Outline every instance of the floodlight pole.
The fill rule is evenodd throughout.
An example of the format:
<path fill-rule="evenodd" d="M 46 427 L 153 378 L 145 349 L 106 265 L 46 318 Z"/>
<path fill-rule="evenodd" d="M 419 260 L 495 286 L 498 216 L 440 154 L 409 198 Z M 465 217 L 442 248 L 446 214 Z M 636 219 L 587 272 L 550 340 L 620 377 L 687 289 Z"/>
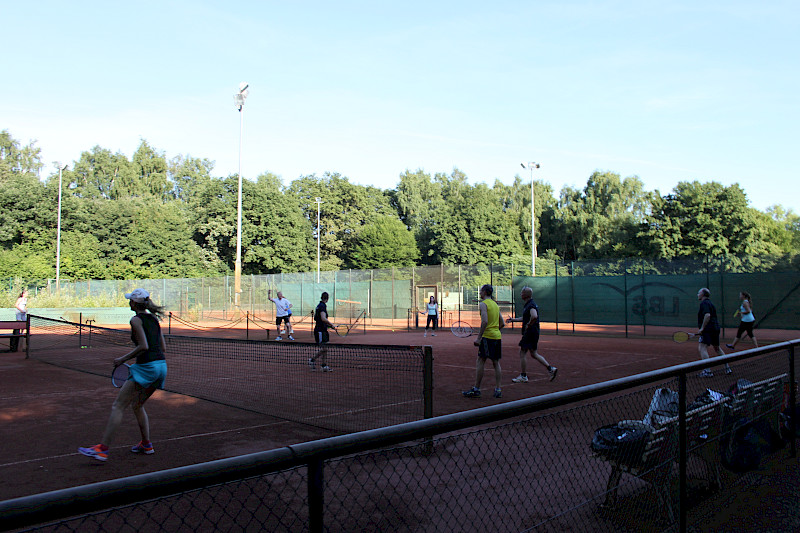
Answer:
<path fill-rule="evenodd" d="M 241 280 L 242 262 L 241 257 L 242 195 L 242 172 L 241 168 L 242 150 L 243 124 L 243 108 L 244 102 L 248 94 L 248 84 L 244 82 L 240 84 L 239 92 L 234 95 L 235 104 L 240 114 L 239 164 L 238 171 L 237 215 L 237 232 L 234 289 L 234 305 L 237 310 L 240 308 Z"/>
<path fill-rule="evenodd" d="M 316 196 L 315 200 L 317 204 L 317 284 L 321 283 L 320 282 L 320 243 L 321 239 L 320 226 L 320 206 L 322 202 L 321 198 L 317 197 Z"/>
<path fill-rule="evenodd" d="M 56 268 L 56 292 L 60 293 L 60 250 L 61 228 L 62 200 L 62 172 L 66 169 L 68 165 L 61 165 L 59 162 L 59 178 L 58 201 L 57 233 L 57 245 Z"/>
<path fill-rule="evenodd" d="M 527 163 L 521 163 L 522 168 L 529 168 L 531 176 L 531 226 L 532 250 L 531 275 L 535 277 L 536 242 L 535 225 L 535 207 L 534 202 L 535 198 L 534 191 L 533 170 L 541 167 L 537 162 L 529 162 Z"/>

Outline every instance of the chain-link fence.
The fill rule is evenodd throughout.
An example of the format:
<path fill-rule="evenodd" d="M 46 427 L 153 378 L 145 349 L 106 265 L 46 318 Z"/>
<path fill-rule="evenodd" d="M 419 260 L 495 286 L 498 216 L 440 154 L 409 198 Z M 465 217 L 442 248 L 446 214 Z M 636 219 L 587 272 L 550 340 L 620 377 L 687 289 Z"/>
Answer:
<path fill-rule="evenodd" d="M 702 525 L 709 530 L 735 530 L 737 517 L 714 510 L 713 499 L 738 492 L 757 499 L 760 482 L 747 475 L 795 453 L 796 419 L 786 416 L 785 405 L 796 405 L 797 340 L 703 362 L 691 363 L 617 380 L 475 410 L 243 456 L 13 500 L 0 503 L 0 529 L 24 528 L 43 531 L 129 531 L 152 530 L 187 531 L 589 531 L 685 531 Z M 774 530 L 786 530 L 800 523 L 795 499 L 766 502 Z"/>
<path fill-rule="evenodd" d="M 537 260 L 537 276 L 530 277 L 530 265 L 439 265 L 365 270 L 247 275 L 242 276 L 239 308 L 235 306 L 234 280 L 232 276 L 212 278 L 147 280 L 61 281 L 60 292 L 78 307 L 82 301 L 110 301 L 138 286 L 149 290 L 154 298 L 182 319 L 193 321 L 208 319 L 230 320 L 247 312 L 254 317 L 273 317 L 275 308 L 269 298 L 280 290 L 293 304 L 293 314 L 307 317 L 317 304 L 323 291 L 329 293 L 329 314 L 335 318 L 363 315 L 363 322 L 371 326 L 404 327 L 425 327 L 418 314 L 434 295 L 440 306 L 443 327 L 458 320 L 476 321 L 479 286 L 489 283 L 496 287 L 494 296 L 504 314 L 522 310 L 519 289 L 531 285 L 543 322 L 556 323 L 556 333 L 578 324 L 616 325 L 646 336 L 648 326 L 685 326 L 693 323 L 697 289 L 709 287 L 724 328 L 736 328 L 739 319 L 732 315 L 739 307 L 739 291 L 750 292 L 758 328 L 798 329 L 796 318 L 800 312 L 800 267 L 781 258 L 707 258 L 672 260 L 626 260 L 569 262 Z"/>

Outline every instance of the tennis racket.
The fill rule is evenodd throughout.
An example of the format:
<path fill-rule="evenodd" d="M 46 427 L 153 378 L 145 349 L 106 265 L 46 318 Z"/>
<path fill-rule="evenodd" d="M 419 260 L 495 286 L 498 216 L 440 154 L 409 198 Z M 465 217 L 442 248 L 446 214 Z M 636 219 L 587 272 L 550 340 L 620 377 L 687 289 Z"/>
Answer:
<path fill-rule="evenodd" d="M 468 323 L 461 321 L 456 321 L 451 327 L 451 331 L 455 336 L 464 338 L 472 335 L 473 333 L 472 327 Z"/>
<path fill-rule="evenodd" d="M 337 335 L 341 337 L 345 337 L 349 334 L 350 330 L 350 327 L 346 324 L 340 324 L 338 325 L 337 325 L 333 328 L 337 334 Z"/>
<path fill-rule="evenodd" d="M 113 386 L 118 388 L 122 386 L 128 379 L 130 375 L 130 364 L 126 363 L 118 366 L 113 370 L 111 378 L 112 384 Z"/>
<path fill-rule="evenodd" d="M 682 343 L 687 341 L 691 338 L 697 335 L 694 333 L 690 333 L 682 331 L 674 333 L 672 337 L 673 341 L 677 343 Z"/>

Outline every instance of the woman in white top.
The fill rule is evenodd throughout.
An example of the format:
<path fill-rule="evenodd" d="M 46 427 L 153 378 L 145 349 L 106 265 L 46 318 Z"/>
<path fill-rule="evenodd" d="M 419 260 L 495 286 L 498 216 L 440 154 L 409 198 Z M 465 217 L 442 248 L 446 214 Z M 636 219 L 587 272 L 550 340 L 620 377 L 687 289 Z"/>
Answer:
<path fill-rule="evenodd" d="M 438 304 L 436 300 L 435 296 L 431 296 L 426 306 L 426 312 L 427 318 L 424 336 L 427 336 L 428 329 L 432 325 L 432 331 L 431 335 L 436 336 L 436 332 L 438 325 Z"/>
<path fill-rule="evenodd" d="M 731 344 L 725 344 L 729 349 L 735 349 L 736 344 L 741 341 L 745 334 L 749 335 L 752 340 L 755 347 L 758 347 L 758 343 L 753 331 L 755 320 L 752 308 L 752 296 L 746 291 L 739 292 L 740 306 L 734 316 L 740 315 L 740 323 L 738 328 L 736 337 Z"/>
<path fill-rule="evenodd" d="M 16 321 L 25 321 L 27 318 L 27 308 L 28 292 L 23 289 L 17 299 L 15 304 L 16 314 Z M 17 352 L 19 348 L 19 337 L 10 337 L 9 346 L 11 352 Z M 12 333 L 16 335 L 20 333 L 20 330 L 16 329 Z"/>

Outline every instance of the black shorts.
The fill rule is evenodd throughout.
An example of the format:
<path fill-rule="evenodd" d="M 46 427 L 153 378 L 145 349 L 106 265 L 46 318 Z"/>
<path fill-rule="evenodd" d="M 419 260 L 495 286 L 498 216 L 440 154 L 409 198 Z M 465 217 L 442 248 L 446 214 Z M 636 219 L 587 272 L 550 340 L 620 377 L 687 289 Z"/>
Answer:
<path fill-rule="evenodd" d="M 537 351 L 538 347 L 539 338 L 540 336 L 538 330 L 534 333 L 524 333 L 518 345 L 523 349 L 528 350 L 532 352 Z"/>
<path fill-rule="evenodd" d="M 753 339 L 753 334 L 754 322 L 750 322 L 740 322 L 737 332 L 736 337 L 741 339 L 746 332 Z"/>
<path fill-rule="evenodd" d="M 699 343 L 715 347 L 718 347 L 720 344 L 720 329 L 713 328 L 702 331 L 702 332 L 699 338 Z"/>
<path fill-rule="evenodd" d="M 329 332 L 326 330 L 314 330 L 314 335 L 315 343 L 319 345 L 325 344 L 329 342 Z"/>
<path fill-rule="evenodd" d="M 292 315 L 285 315 L 287 316 L 276 317 L 276 324 L 277 326 L 281 325 L 282 322 L 289 324 L 291 316 Z"/>
<path fill-rule="evenodd" d="M 501 339 L 495 339 L 481 338 L 478 355 L 479 358 L 500 361 L 502 354 L 501 343 Z"/>

